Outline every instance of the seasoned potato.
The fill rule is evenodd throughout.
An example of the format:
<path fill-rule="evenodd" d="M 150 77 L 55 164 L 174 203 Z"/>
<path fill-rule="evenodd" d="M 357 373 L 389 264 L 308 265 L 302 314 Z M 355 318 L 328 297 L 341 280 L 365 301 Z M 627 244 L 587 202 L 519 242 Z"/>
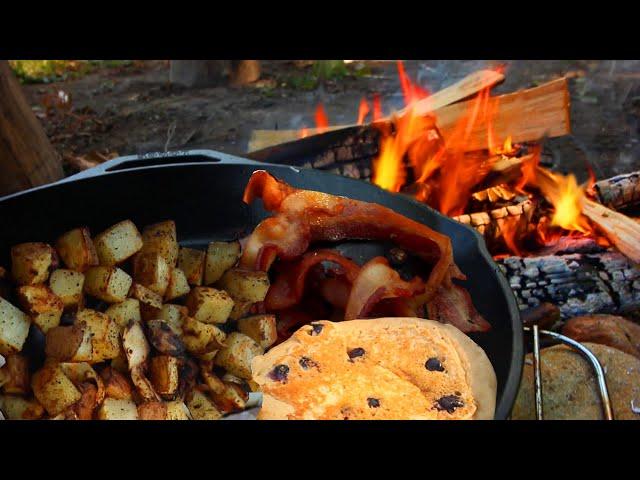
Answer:
<path fill-rule="evenodd" d="M 85 309 L 77 314 L 77 322 L 84 322 L 90 331 L 92 352 L 90 360 L 86 360 L 90 363 L 98 363 L 110 359 L 116 358 L 120 353 L 120 327 L 106 314 L 89 309 Z"/>
<path fill-rule="evenodd" d="M 171 272 L 170 279 L 166 290 L 164 296 L 164 301 L 170 301 L 183 296 L 189 293 L 191 289 L 187 280 L 186 276 L 183 271 L 178 268 L 174 268 Z"/>
<path fill-rule="evenodd" d="M 182 339 L 188 351 L 197 356 L 212 352 L 224 346 L 226 336 L 224 332 L 214 325 L 200 322 L 190 317 L 184 317 L 182 328 L 183 334 Z"/>
<path fill-rule="evenodd" d="M 44 367 L 34 373 L 31 384 L 35 397 L 51 416 L 57 415 L 81 399 L 81 393 L 72 382 L 64 373 L 59 364 L 53 363 L 47 363 Z"/>
<path fill-rule="evenodd" d="M 143 244 L 142 238 L 136 226 L 129 220 L 125 220 L 109 228 L 95 237 L 94 242 L 101 266 L 114 266 L 124 261 L 132 256 L 142 248 Z"/>
<path fill-rule="evenodd" d="M 210 285 L 218 281 L 226 271 L 234 266 L 239 258 L 241 251 L 240 244 L 237 240 L 233 242 L 211 242 L 208 246 L 206 257 L 205 276 L 205 285 Z"/>
<path fill-rule="evenodd" d="M 92 355 L 91 332 L 87 325 L 82 322 L 77 322 L 73 325 L 65 326 L 59 326 L 49 329 L 46 335 L 45 346 L 45 355 L 50 358 L 60 361 L 86 361 L 90 360 Z"/>
<path fill-rule="evenodd" d="M 217 284 L 218 287 L 227 291 L 232 298 L 236 301 L 250 302 L 254 303 L 263 301 L 266 295 L 270 285 L 267 273 L 260 271 L 254 271 L 237 268 L 232 268 L 225 273 Z"/>
<path fill-rule="evenodd" d="M 169 266 L 175 267 L 177 263 L 179 247 L 177 240 L 176 226 L 174 221 L 169 220 L 144 227 L 142 234 L 143 242 L 142 252 L 148 252 L 157 253 L 162 256 Z"/>
<path fill-rule="evenodd" d="M 55 254 L 54 250 L 50 245 L 43 243 L 33 242 L 16 245 L 11 249 L 12 269 L 12 274 L 14 279 L 18 285 L 33 285 L 46 282 L 49 276 L 50 269 L 54 266 Z"/>
<path fill-rule="evenodd" d="M 124 271 L 116 267 L 97 266 L 89 268 L 86 272 L 85 276 L 84 291 L 92 296 L 109 303 L 119 303 L 126 299 L 132 284 L 132 278 Z"/>
<path fill-rule="evenodd" d="M 164 304 L 160 312 L 159 318 L 167 323 L 175 333 L 181 334 L 183 318 L 188 316 L 188 310 L 185 306 L 173 304 Z"/>
<path fill-rule="evenodd" d="M 249 315 L 254 304 L 253 302 L 245 302 L 237 300 L 234 300 L 234 306 L 229 316 L 229 319 L 236 321 Z"/>
<path fill-rule="evenodd" d="M 127 374 L 129 370 L 128 362 L 125 354 L 122 350 L 121 353 L 115 358 L 111 360 L 111 367 L 118 372 L 123 374 Z"/>
<path fill-rule="evenodd" d="M 75 228 L 59 237 L 56 243 L 56 248 L 63 262 L 69 269 L 80 272 L 86 271 L 89 267 L 98 265 L 99 261 L 97 253 L 88 228 Z"/>
<path fill-rule="evenodd" d="M 213 361 L 200 361 L 200 372 L 202 379 L 209 390 L 210 391 L 216 393 L 222 393 L 226 387 L 221 379 L 212 371 L 213 367 Z"/>
<path fill-rule="evenodd" d="M 186 305 L 189 310 L 189 314 L 197 320 L 206 323 L 224 323 L 228 318 L 234 304 L 233 300 L 226 292 L 209 287 L 195 287 L 190 293 L 186 300 Z"/>
<path fill-rule="evenodd" d="M 132 298 L 128 298 L 121 302 L 110 305 L 105 312 L 120 328 L 124 328 L 130 321 L 141 322 L 140 304 L 139 300 Z"/>
<path fill-rule="evenodd" d="M 99 410 L 97 416 L 99 420 L 139 420 L 137 406 L 132 400 L 109 398 L 105 398 Z"/>
<path fill-rule="evenodd" d="M 0 298 L 0 355 L 8 355 L 21 351 L 29 332 L 30 320 L 27 315 L 2 298 Z"/>
<path fill-rule="evenodd" d="M 163 355 L 178 357 L 184 355 L 186 351 L 186 348 L 180 336 L 172 330 L 168 323 L 162 320 L 149 320 L 147 324 L 146 336 L 150 344 L 154 347 L 156 351 Z"/>
<path fill-rule="evenodd" d="M 122 400 L 131 400 L 133 391 L 131 384 L 127 377 L 112 367 L 107 367 L 100 372 L 100 375 L 103 381 L 105 390 L 105 396 L 111 398 Z"/>
<path fill-rule="evenodd" d="M 235 383 L 229 382 L 225 384 L 225 388 L 223 392 L 218 394 L 214 393 L 211 394 L 211 398 L 218 409 L 225 414 L 239 411 L 244 409 L 249 398 L 248 393 L 239 385 Z"/>
<path fill-rule="evenodd" d="M 21 354 L 15 354 L 7 357 L 6 364 L 0 370 L 0 372 L 4 378 L 2 389 L 5 394 L 27 395 L 30 391 L 30 379 L 29 366 L 27 357 Z"/>
<path fill-rule="evenodd" d="M 185 404 L 180 400 L 176 400 L 174 401 L 166 402 L 167 412 L 166 420 L 191 420 L 191 416 L 189 410 Z"/>
<path fill-rule="evenodd" d="M 41 419 L 44 415 L 45 412 L 43 407 L 34 399 L 26 399 L 22 397 L 14 395 L 0 395 L 0 408 L 6 415 L 7 419 L 12 420 L 34 420 Z"/>
<path fill-rule="evenodd" d="M 179 250 L 178 263 L 178 268 L 182 270 L 185 274 L 188 282 L 191 285 L 202 285 L 204 273 L 204 268 L 205 252 L 199 250 L 183 247 Z"/>
<path fill-rule="evenodd" d="M 160 311 L 162 307 L 162 296 L 139 284 L 134 283 L 129 292 L 130 296 L 140 301 L 140 305 L 141 315 L 144 320 L 156 319 L 160 315 Z"/>
<path fill-rule="evenodd" d="M 64 309 L 64 305 L 61 299 L 57 296 L 47 287 L 43 285 L 36 285 L 34 286 L 23 286 L 18 288 L 18 298 L 21 305 L 24 310 L 31 318 L 34 324 L 45 334 L 51 328 L 58 326 Z"/>
<path fill-rule="evenodd" d="M 166 355 L 161 355 L 152 358 L 149 365 L 149 376 L 155 390 L 162 398 L 169 400 L 174 398 L 178 388 L 179 380 L 178 358 Z"/>
<path fill-rule="evenodd" d="M 76 307 L 82 304 L 82 298 L 85 278 L 83 273 L 67 269 L 59 269 L 52 272 L 49 281 L 49 286 L 52 292 L 60 298 L 65 308 L 72 307 Z"/>
<path fill-rule="evenodd" d="M 263 354 L 263 349 L 251 338 L 243 333 L 235 332 L 231 332 L 227 337 L 225 342 L 226 346 L 219 351 L 214 360 L 215 364 L 224 368 L 231 373 L 243 379 L 251 379 L 251 362 L 254 357 Z"/>
<path fill-rule="evenodd" d="M 265 315 L 255 315 L 238 320 L 238 330 L 246 335 L 250 337 L 264 349 L 268 348 L 277 340 L 276 321 L 275 315 L 263 314 Z"/>
<path fill-rule="evenodd" d="M 202 392 L 199 389 L 195 388 L 188 394 L 186 404 L 193 420 L 217 420 L 222 417 L 222 413 L 217 409 L 212 401 Z"/>
<path fill-rule="evenodd" d="M 135 255 L 133 262 L 133 277 L 136 282 L 148 288 L 152 291 L 160 295 L 164 295 L 168 287 L 171 275 L 171 267 L 159 253 L 147 253 L 141 252 Z"/>
<path fill-rule="evenodd" d="M 164 402 L 158 401 L 149 401 L 141 404 L 137 407 L 138 412 L 138 416 L 140 420 L 167 420 L 167 406 Z"/>

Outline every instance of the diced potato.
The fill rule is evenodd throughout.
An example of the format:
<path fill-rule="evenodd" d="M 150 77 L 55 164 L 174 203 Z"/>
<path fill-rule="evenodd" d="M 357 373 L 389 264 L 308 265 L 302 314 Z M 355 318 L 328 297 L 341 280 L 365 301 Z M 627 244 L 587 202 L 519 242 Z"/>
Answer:
<path fill-rule="evenodd" d="M 182 339 L 188 351 L 197 356 L 212 352 L 221 348 L 224 344 L 226 336 L 224 332 L 214 325 L 200 322 L 190 317 L 184 317 L 182 328 L 183 334 Z"/>
<path fill-rule="evenodd" d="M 0 354 L 6 356 L 21 351 L 29 332 L 30 322 L 29 316 L 24 313 L 2 298 L 0 298 Z"/>
<path fill-rule="evenodd" d="M 120 328 L 124 328 L 130 321 L 141 322 L 140 304 L 139 300 L 132 298 L 127 298 L 122 302 L 110 305 L 105 312 Z"/>
<path fill-rule="evenodd" d="M 56 243 L 56 248 L 63 262 L 69 269 L 80 272 L 86 271 L 89 267 L 98 265 L 99 261 L 97 253 L 88 228 L 75 228 L 59 237 Z"/>
<path fill-rule="evenodd" d="M 4 378 L 4 381 L 2 386 L 3 392 L 7 394 L 26 395 L 30 392 L 30 378 L 28 358 L 21 354 L 15 354 L 7 357 L 6 364 L 0 370 Z"/>
<path fill-rule="evenodd" d="M 263 354 L 263 349 L 251 338 L 243 333 L 233 332 L 226 337 L 226 346 L 219 351 L 214 360 L 215 364 L 224 368 L 231 373 L 243 379 L 251 379 L 251 363 L 254 357 Z"/>
<path fill-rule="evenodd" d="M 191 420 L 191 415 L 186 405 L 180 400 L 176 400 L 174 401 L 166 402 L 167 412 L 166 420 Z"/>
<path fill-rule="evenodd" d="M 132 398 L 133 389 L 131 384 L 127 377 L 113 367 L 107 367 L 100 372 L 100 375 L 103 381 L 105 390 L 105 396 L 111 398 L 122 400 L 131 400 Z"/>
<path fill-rule="evenodd" d="M 189 293 L 191 289 L 187 280 L 186 276 L 183 271 L 178 268 L 174 268 L 171 272 L 170 279 L 166 290 L 164 296 L 165 301 L 170 301 L 183 296 Z"/>
<path fill-rule="evenodd" d="M 59 297 L 65 308 L 72 307 L 77 307 L 82 304 L 82 298 L 85 278 L 83 273 L 67 269 L 59 269 L 52 272 L 49 281 L 49 286 L 53 293 Z"/>
<path fill-rule="evenodd" d="M 18 298 L 22 307 L 29 316 L 35 325 L 45 334 L 51 328 L 58 326 L 64 309 L 64 305 L 61 299 L 57 296 L 47 287 L 43 285 L 37 285 L 33 286 L 23 286 L 18 288 Z"/>
<path fill-rule="evenodd" d="M 140 301 L 141 317 L 145 320 L 155 319 L 159 316 L 162 305 L 162 296 L 139 284 L 134 283 L 131 288 L 129 294 L 132 297 Z"/>
<path fill-rule="evenodd" d="M 43 243 L 33 242 L 16 245 L 11 249 L 12 269 L 12 274 L 14 279 L 18 285 L 33 285 L 46 282 L 49 276 L 50 269 L 54 263 L 55 257 L 54 249 L 50 245 Z"/>
<path fill-rule="evenodd" d="M 34 420 L 41 419 L 44 415 L 44 408 L 34 399 L 26 399 L 22 397 L 14 395 L 2 395 L 0 398 L 0 408 L 6 415 L 7 419 L 12 420 Z"/>
<path fill-rule="evenodd" d="M 195 388 L 188 394 L 186 404 L 193 420 L 217 420 L 222 417 L 222 413 L 217 409 L 212 401 L 202 392 L 199 389 Z"/>
<path fill-rule="evenodd" d="M 123 351 L 115 358 L 111 360 L 111 367 L 118 372 L 123 374 L 127 374 L 129 370 L 128 361 Z"/>
<path fill-rule="evenodd" d="M 142 252 L 151 252 L 160 254 L 171 267 L 175 267 L 177 263 L 179 247 L 177 240 L 176 226 L 174 221 L 169 220 L 144 227 L 142 234 L 143 242 Z"/>
<path fill-rule="evenodd" d="M 234 304 L 233 300 L 226 292 L 209 287 L 195 287 L 190 293 L 186 300 L 186 305 L 189 310 L 190 315 L 197 320 L 206 323 L 224 323 L 228 318 Z"/>
<path fill-rule="evenodd" d="M 241 251 L 240 244 L 237 240 L 233 242 L 211 242 L 208 246 L 206 257 L 205 278 L 205 285 L 210 285 L 218 281 L 226 271 L 234 266 L 239 258 Z"/>
<path fill-rule="evenodd" d="M 145 253 L 141 252 L 135 255 L 133 263 L 133 277 L 136 282 L 148 288 L 159 295 L 164 295 L 168 287 L 171 275 L 171 267 L 159 253 Z"/>
<path fill-rule="evenodd" d="M 180 334 L 182 330 L 182 325 L 184 317 L 188 316 L 188 310 L 185 306 L 173 304 L 164 304 L 160 312 L 159 319 L 165 321 L 171 328 L 174 332 Z"/>
<path fill-rule="evenodd" d="M 200 371 L 202 379 L 210 391 L 214 393 L 222 393 L 226 387 L 222 380 L 216 375 L 212 372 L 213 365 L 213 361 L 201 361 L 200 364 Z"/>
<path fill-rule="evenodd" d="M 196 357 L 200 360 L 205 361 L 210 361 L 212 362 L 216 355 L 218 351 L 217 349 L 206 353 L 200 354 Z"/>
<path fill-rule="evenodd" d="M 270 285 L 267 273 L 260 271 L 254 271 L 237 268 L 232 268 L 225 273 L 217 284 L 218 288 L 225 289 L 234 300 L 254 303 L 263 301 L 266 295 Z"/>
<path fill-rule="evenodd" d="M 132 400 L 109 398 L 105 398 L 98 412 L 98 420 L 139 420 L 137 406 Z"/>
<path fill-rule="evenodd" d="M 138 405 L 137 407 L 139 420 L 147 420 L 151 421 L 156 420 L 167 420 L 167 407 L 165 403 L 161 401 L 148 401 Z"/>
<path fill-rule="evenodd" d="M 101 266 L 114 266 L 124 261 L 132 256 L 142 248 L 143 244 L 142 237 L 134 223 L 130 220 L 125 220 L 109 228 L 95 237 L 94 242 Z"/>
<path fill-rule="evenodd" d="M 85 322 L 91 333 L 91 338 L 92 354 L 89 363 L 98 363 L 119 356 L 121 347 L 120 340 L 120 326 L 106 314 L 89 309 L 85 309 L 77 314 L 77 322 Z"/>
<path fill-rule="evenodd" d="M 238 320 L 238 330 L 246 335 L 250 337 L 264 349 L 268 348 L 277 340 L 276 321 L 275 315 L 263 314 L 265 315 L 255 315 Z"/>
<path fill-rule="evenodd" d="M 47 363 L 44 367 L 37 371 L 33 376 L 31 384 L 35 397 L 51 416 L 57 415 L 81 399 L 81 393 L 67 376 L 63 372 L 59 364 L 51 363 Z"/>
<path fill-rule="evenodd" d="M 65 326 L 59 326 L 49 329 L 46 335 L 45 346 L 45 355 L 50 358 L 60 361 L 87 361 L 91 360 L 92 354 L 91 332 L 86 323 L 77 322 L 73 325 Z"/>
<path fill-rule="evenodd" d="M 180 338 L 180 334 L 173 331 L 167 322 L 160 320 L 149 320 L 146 324 L 146 336 L 149 342 L 159 354 L 177 357 L 184 355 L 186 350 L 183 340 Z"/>
<path fill-rule="evenodd" d="M 116 267 L 97 266 L 89 268 L 86 272 L 84 287 L 85 292 L 92 296 L 109 303 L 119 303 L 126 299 L 132 284 L 132 278 L 124 271 Z"/>
<path fill-rule="evenodd" d="M 178 268 L 182 270 L 185 274 L 189 284 L 198 286 L 202 285 L 204 273 L 205 252 L 191 248 L 181 247 L 178 256 Z"/>
<path fill-rule="evenodd" d="M 244 301 L 234 300 L 234 306 L 229 316 L 229 319 L 236 321 L 247 316 L 251 313 L 251 309 L 254 304 L 253 302 L 248 302 Z"/>
<path fill-rule="evenodd" d="M 212 393 L 211 398 L 218 409 L 225 414 L 240 411 L 244 409 L 249 398 L 248 394 L 239 384 L 229 382 L 225 384 L 226 388 L 222 393 L 218 394 Z"/>
<path fill-rule="evenodd" d="M 178 389 L 179 379 L 178 358 L 166 355 L 159 355 L 151 359 L 149 366 L 149 377 L 156 392 L 162 397 L 166 399 L 173 399 Z"/>

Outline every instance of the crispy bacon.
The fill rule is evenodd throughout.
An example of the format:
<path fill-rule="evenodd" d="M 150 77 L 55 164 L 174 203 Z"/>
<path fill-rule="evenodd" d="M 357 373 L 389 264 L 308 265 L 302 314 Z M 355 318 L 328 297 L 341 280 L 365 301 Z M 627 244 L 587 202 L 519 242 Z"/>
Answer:
<path fill-rule="evenodd" d="M 360 267 L 354 262 L 331 250 L 320 250 L 306 253 L 298 261 L 281 264 L 275 281 L 271 286 L 265 299 L 265 306 L 268 311 L 280 310 L 292 307 L 300 302 L 303 296 L 308 274 L 313 267 L 324 262 L 330 262 L 339 266 L 339 273 L 343 273 L 351 284 L 356 278 Z"/>
<path fill-rule="evenodd" d="M 432 296 L 441 284 L 451 285 L 451 278 L 464 278 L 453 260 L 451 243 L 448 237 L 377 204 L 364 202 L 313 191 L 299 190 L 279 181 L 265 171 L 255 171 L 249 181 L 243 198 L 247 203 L 261 197 L 267 210 L 277 212 L 275 216 L 265 220 L 256 228 L 246 244 L 240 262 L 242 267 L 267 270 L 276 258 L 290 260 L 299 256 L 306 251 L 310 243 L 320 241 L 337 241 L 353 239 L 391 241 L 412 252 L 434 266 L 425 286 L 428 298 Z"/>
<path fill-rule="evenodd" d="M 456 327 L 464 333 L 475 332 L 485 332 L 491 329 L 491 325 L 478 313 L 472 302 L 470 295 L 463 287 L 457 285 L 453 285 L 449 287 L 442 286 L 436 293 L 433 299 L 427 303 L 428 318 L 442 322 L 451 324 Z"/>
<path fill-rule="evenodd" d="M 347 279 L 343 274 L 338 276 L 325 278 L 320 284 L 319 291 L 324 300 L 330 304 L 335 308 L 344 311 L 347 305 L 352 286 L 352 282 Z"/>
<path fill-rule="evenodd" d="M 425 292 L 425 284 L 417 276 L 409 282 L 402 280 L 397 272 L 390 267 L 388 261 L 383 257 L 375 257 L 364 265 L 353 284 L 345 312 L 345 320 L 350 320 L 367 317 L 377 303 L 385 299 L 410 297 Z"/>

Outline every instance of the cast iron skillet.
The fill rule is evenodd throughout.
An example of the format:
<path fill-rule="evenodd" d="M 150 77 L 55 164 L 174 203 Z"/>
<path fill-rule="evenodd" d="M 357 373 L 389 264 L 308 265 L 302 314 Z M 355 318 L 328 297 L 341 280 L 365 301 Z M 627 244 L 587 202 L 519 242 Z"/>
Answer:
<path fill-rule="evenodd" d="M 0 215 L 3 225 L 0 235 L 0 265 L 10 266 L 9 253 L 11 245 L 31 241 L 53 242 L 62 232 L 86 224 L 94 234 L 119 221 L 129 218 L 140 226 L 168 219 L 176 220 L 180 244 L 203 247 L 211 240 L 229 240 L 247 235 L 267 214 L 258 203 L 248 206 L 241 201 L 243 190 L 251 173 L 257 169 L 264 169 L 296 187 L 326 192 L 380 204 L 449 236 L 452 240 L 456 262 L 468 278 L 464 283 L 479 311 L 493 326 L 491 332 L 470 335 L 486 352 L 496 371 L 498 382 L 496 419 L 504 419 L 508 417 L 518 389 L 523 361 L 522 328 L 515 299 L 506 280 L 490 257 L 481 238 L 475 231 L 444 216 L 420 203 L 406 197 L 389 193 L 371 184 L 314 170 L 259 163 L 213 151 L 198 150 L 117 158 L 92 169 L 54 184 L 19 193 L 0 199 Z M 343 252 L 360 262 L 384 252 L 385 246 L 368 242 L 350 242 L 338 246 Z M 32 328 L 30 340 L 39 333 Z"/>

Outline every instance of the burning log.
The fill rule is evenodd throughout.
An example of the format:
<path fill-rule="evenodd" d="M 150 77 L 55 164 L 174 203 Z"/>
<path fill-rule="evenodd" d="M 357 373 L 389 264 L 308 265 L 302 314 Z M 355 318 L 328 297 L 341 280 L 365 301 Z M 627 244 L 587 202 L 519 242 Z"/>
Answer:
<path fill-rule="evenodd" d="M 620 175 L 596 182 L 595 187 L 600 203 L 614 210 L 621 210 L 638 205 L 640 204 L 640 171 Z"/>
<path fill-rule="evenodd" d="M 535 210 L 534 204 L 530 200 L 526 200 L 515 205 L 510 205 L 485 212 L 478 212 L 456 216 L 451 218 L 460 222 L 471 226 L 481 234 L 490 245 L 507 235 L 522 237 L 528 233 L 531 225 L 531 220 Z"/>
<path fill-rule="evenodd" d="M 498 260 L 498 264 L 507 277 L 521 309 L 537 306 L 544 302 L 551 302 L 559 307 L 563 319 L 587 314 L 600 313 L 626 314 L 640 309 L 640 268 L 619 252 L 608 250 L 601 253 L 557 255 L 534 257 L 521 257 L 513 256 Z"/>

